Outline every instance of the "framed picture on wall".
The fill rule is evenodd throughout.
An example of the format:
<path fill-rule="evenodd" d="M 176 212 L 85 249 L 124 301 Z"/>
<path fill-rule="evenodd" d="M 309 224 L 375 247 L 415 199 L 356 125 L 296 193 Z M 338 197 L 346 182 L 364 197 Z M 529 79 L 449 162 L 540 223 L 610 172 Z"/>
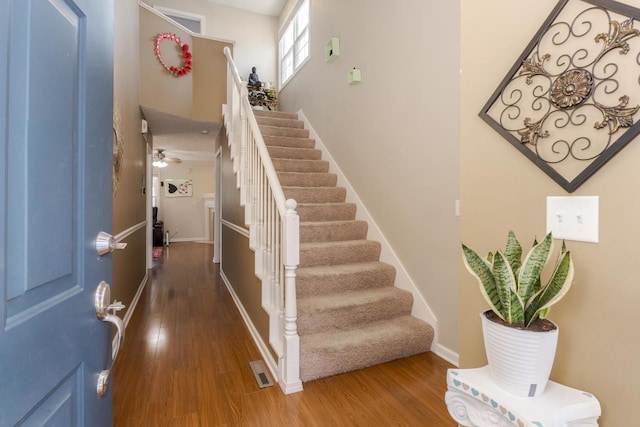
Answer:
<path fill-rule="evenodd" d="M 192 180 L 182 179 L 166 179 L 164 187 L 165 189 L 165 197 L 192 197 L 193 193 L 192 184 Z"/>

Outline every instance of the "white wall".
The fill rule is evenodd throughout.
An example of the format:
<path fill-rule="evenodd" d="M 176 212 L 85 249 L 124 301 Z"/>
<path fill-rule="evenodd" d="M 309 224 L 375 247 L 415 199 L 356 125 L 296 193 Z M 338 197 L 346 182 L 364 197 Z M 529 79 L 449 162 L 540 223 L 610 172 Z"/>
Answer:
<path fill-rule="evenodd" d="M 268 81 L 277 82 L 277 18 L 244 11 L 238 9 L 201 0 L 147 0 L 144 2 L 151 6 L 155 5 L 205 16 L 206 35 L 213 37 L 234 41 L 234 60 L 239 72 L 243 79 L 247 79 L 252 66 L 256 66 L 259 75 L 262 81 Z"/>
<path fill-rule="evenodd" d="M 311 2 L 310 59 L 280 93 L 281 109 L 287 111 L 303 110 L 376 221 L 437 316 L 440 328 L 440 343 L 454 352 L 458 352 L 458 279 L 459 251 L 458 222 L 454 208 L 459 191 L 459 2 L 410 0 L 395 2 L 376 0 L 323 0 Z M 324 62 L 324 46 L 331 36 L 340 36 L 341 55 L 332 63 Z M 363 83 L 354 86 L 347 85 L 347 72 L 355 66 L 363 71 Z"/>
<path fill-rule="evenodd" d="M 158 173 L 159 178 L 163 182 L 167 179 L 189 179 L 193 181 L 193 197 L 165 197 L 166 185 L 160 188 L 159 219 L 164 220 L 164 230 L 170 232 L 171 240 L 205 240 L 205 219 L 203 194 L 214 193 L 214 164 L 210 162 L 183 161 L 179 164 L 170 164 L 165 168 L 153 170 Z"/>

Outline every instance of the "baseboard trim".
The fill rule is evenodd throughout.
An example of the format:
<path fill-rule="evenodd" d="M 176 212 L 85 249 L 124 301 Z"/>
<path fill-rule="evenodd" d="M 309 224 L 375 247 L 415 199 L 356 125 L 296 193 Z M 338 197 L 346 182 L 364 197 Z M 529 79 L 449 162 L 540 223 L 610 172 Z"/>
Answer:
<path fill-rule="evenodd" d="M 185 237 L 177 238 L 173 237 L 175 238 L 170 238 L 170 243 L 177 242 L 191 242 L 196 241 L 207 240 L 203 237 Z"/>
<path fill-rule="evenodd" d="M 149 279 L 149 269 L 147 269 L 145 275 L 142 280 L 129 306 L 123 319 L 123 322 L 125 326 L 125 330 L 134 312 L 141 295 Z M 117 336 L 112 339 L 112 353 L 117 344 L 116 340 Z M 116 354 L 112 354 L 113 358 Z"/>
<path fill-rule="evenodd" d="M 449 362 L 455 366 L 459 368 L 459 354 L 448 348 L 440 344 L 437 344 L 435 350 L 435 354 Z"/>
<path fill-rule="evenodd" d="M 274 360 L 269 350 L 268 346 L 264 341 L 258 332 L 250 317 L 244 308 L 239 298 L 235 292 L 230 282 L 221 268 L 220 271 L 220 275 L 228 290 L 245 323 L 265 362 L 273 378 L 279 383 L 278 368 L 277 361 Z"/>

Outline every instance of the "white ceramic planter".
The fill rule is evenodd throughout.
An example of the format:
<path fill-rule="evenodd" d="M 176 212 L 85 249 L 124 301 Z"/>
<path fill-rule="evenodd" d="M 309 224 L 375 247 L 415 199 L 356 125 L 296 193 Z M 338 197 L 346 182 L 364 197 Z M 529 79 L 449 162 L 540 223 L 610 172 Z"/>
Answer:
<path fill-rule="evenodd" d="M 555 330 L 542 332 L 522 330 L 505 326 L 491 321 L 482 312 L 481 316 L 485 348 L 491 377 L 498 386 L 509 392 L 522 397 L 537 397 L 543 394 L 551 372 L 555 355 L 559 330 L 557 326 Z"/>

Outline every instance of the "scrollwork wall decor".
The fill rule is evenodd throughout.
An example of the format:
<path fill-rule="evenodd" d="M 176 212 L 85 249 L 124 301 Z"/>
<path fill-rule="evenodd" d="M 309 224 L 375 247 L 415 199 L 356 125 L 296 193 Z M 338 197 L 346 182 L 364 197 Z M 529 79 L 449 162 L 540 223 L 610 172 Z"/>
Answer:
<path fill-rule="evenodd" d="M 636 25 L 635 19 L 640 19 L 640 10 L 611 0 L 560 0 L 554 9 L 480 112 L 480 117 L 567 191 L 573 192 L 636 136 L 640 131 L 640 25 Z"/>
<path fill-rule="evenodd" d="M 116 195 L 119 187 L 121 172 L 122 172 L 124 152 L 124 144 L 121 126 L 121 115 L 114 99 L 113 116 L 113 186 L 112 193 L 114 197 Z"/>

